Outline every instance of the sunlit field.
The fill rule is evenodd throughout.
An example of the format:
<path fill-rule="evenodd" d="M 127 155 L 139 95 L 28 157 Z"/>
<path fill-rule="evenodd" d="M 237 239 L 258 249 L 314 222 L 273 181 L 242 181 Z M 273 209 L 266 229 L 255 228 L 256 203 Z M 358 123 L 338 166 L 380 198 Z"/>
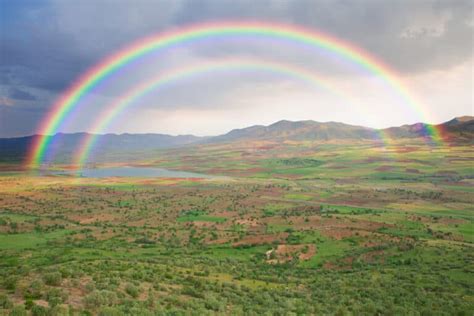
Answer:
<path fill-rule="evenodd" d="M 122 313 L 138 315 L 159 314 L 355 314 L 449 314 L 470 315 L 474 305 L 473 280 L 474 240 L 472 147 L 466 143 L 449 147 L 431 146 L 413 140 L 412 144 L 395 144 L 385 148 L 371 143 L 345 144 L 319 143 L 267 144 L 257 143 L 229 147 L 223 144 L 154 152 L 155 160 L 134 162 L 138 164 L 197 172 L 212 176 L 207 178 L 84 178 L 67 175 L 36 176 L 23 171 L 4 173 L 0 178 L 0 231 L 1 279 L 0 301 L 4 315 L 29 308 L 34 315 L 72 313 L 114 315 Z"/>

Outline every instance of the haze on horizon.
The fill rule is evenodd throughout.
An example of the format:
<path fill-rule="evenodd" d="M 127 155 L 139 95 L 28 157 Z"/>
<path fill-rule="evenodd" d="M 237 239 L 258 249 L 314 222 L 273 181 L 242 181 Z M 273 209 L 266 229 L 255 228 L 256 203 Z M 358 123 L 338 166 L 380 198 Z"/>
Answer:
<path fill-rule="evenodd" d="M 222 134 L 232 129 L 258 124 L 268 125 L 282 119 L 295 120 L 338 121 L 351 124 L 380 128 L 418 122 L 441 123 L 456 116 L 473 115 L 473 91 L 474 31 L 473 4 L 470 0 L 440 1 L 315 1 L 248 1 L 187 0 L 159 1 L 140 0 L 115 2 L 111 1 L 12 1 L 0 0 L 0 138 L 36 134 L 38 125 L 49 110 L 57 97 L 83 73 L 107 56 L 143 37 L 200 22 L 239 20 L 292 24 L 330 34 L 369 52 L 398 72 L 400 78 L 424 106 L 423 114 L 413 109 L 379 79 L 348 62 L 321 52 L 279 41 L 231 38 L 220 41 L 189 43 L 146 57 L 106 82 L 82 101 L 80 108 L 60 131 L 65 132 L 90 131 L 91 121 L 109 105 L 137 84 L 179 67 L 230 58 L 274 61 L 309 70 L 328 81 L 351 98 L 343 99 L 297 78 L 256 69 L 212 72 L 174 82 L 139 99 L 104 132 L 158 133 L 208 135 Z"/>

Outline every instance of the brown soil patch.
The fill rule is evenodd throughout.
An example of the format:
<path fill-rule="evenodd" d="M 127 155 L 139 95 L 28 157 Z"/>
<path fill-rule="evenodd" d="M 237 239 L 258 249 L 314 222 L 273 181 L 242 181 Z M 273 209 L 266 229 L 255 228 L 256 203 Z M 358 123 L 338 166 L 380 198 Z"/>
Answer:
<path fill-rule="evenodd" d="M 49 305 L 47 301 L 43 300 L 35 300 L 34 302 L 35 304 L 40 306 L 45 307 L 47 308 Z"/>
<path fill-rule="evenodd" d="M 270 244 L 275 242 L 282 243 L 285 241 L 288 236 L 288 233 L 284 232 L 284 233 L 273 234 L 269 235 L 250 235 L 246 236 L 241 240 L 237 242 L 233 243 L 233 246 L 249 245 L 253 245 Z"/>
<path fill-rule="evenodd" d="M 288 245 L 282 244 L 284 245 L 278 245 L 276 249 L 273 249 L 267 252 L 267 258 L 273 256 L 275 257 L 271 259 L 267 259 L 267 263 L 273 264 L 280 263 L 284 263 L 292 260 L 296 255 L 299 260 L 308 260 L 316 254 L 316 249 L 315 245 L 311 244 L 305 245 Z"/>
<path fill-rule="evenodd" d="M 390 171 L 396 169 L 392 166 L 388 165 L 383 165 L 381 166 L 376 168 L 376 169 L 374 170 L 383 172 L 386 171 Z"/>
<path fill-rule="evenodd" d="M 398 147 L 393 150 L 397 153 L 409 153 L 418 151 L 418 148 L 414 147 Z"/>
<path fill-rule="evenodd" d="M 74 221 L 78 221 L 81 224 L 90 224 L 96 222 L 112 222 L 115 218 L 116 217 L 111 214 L 98 214 L 94 215 L 70 215 L 69 218 Z"/>
<path fill-rule="evenodd" d="M 408 217 L 409 220 L 422 222 L 423 223 L 439 223 L 447 225 L 454 224 L 461 224 L 467 222 L 466 220 L 461 219 L 444 217 L 438 218 L 437 219 L 430 217 L 426 216 L 414 215 L 413 215 Z"/>
<path fill-rule="evenodd" d="M 76 308 L 82 306 L 82 302 L 83 298 L 86 294 L 85 286 L 93 279 L 90 277 L 80 278 L 80 282 L 77 287 L 73 287 L 72 284 L 68 288 L 69 294 L 67 302 L 70 305 Z"/>
<path fill-rule="evenodd" d="M 261 172 L 265 172 L 269 171 L 269 169 L 254 167 L 256 168 L 250 168 L 246 170 L 246 172 L 255 173 Z"/>
<path fill-rule="evenodd" d="M 243 219 L 241 220 L 235 220 L 236 224 L 239 224 L 245 226 L 251 227 L 255 227 L 259 226 L 257 219 Z"/>
<path fill-rule="evenodd" d="M 453 176 L 458 175 L 458 172 L 449 170 L 441 170 L 435 173 L 435 174 L 439 176 Z"/>
<path fill-rule="evenodd" d="M 316 246 L 312 244 L 308 245 L 308 251 L 305 253 L 301 253 L 299 257 L 300 260 L 308 260 L 312 258 L 316 253 Z"/>
<path fill-rule="evenodd" d="M 330 166 L 326 166 L 326 168 L 331 169 L 337 170 L 340 169 L 345 169 L 349 168 L 347 166 L 339 165 L 328 165 Z"/>
<path fill-rule="evenodd" d="M 348 228 L 325 228 L 321 230 L 320 229 L 321 234 L 326 237 L 332 238 L 338 240 L 354 236 L 363 236 L 365 237 L 371 235 L 371 233 L 367 231 L 363 230 L 356 230 Z"/>
<path fill-rule="evenodd" d="M 375 250 L 363 254 L 361 257 L 364 261 L 371 263 L 374 262 L 379 261 L 383 262 L 384 261 L 383 254 L 384 254 L 383 250 Z"/>
<path fill-rule="evenodd" d="M 462 224 L 467 222 L 467 220 L 452 218 L 443 217 L 438 220 L 439 223 L 450 225 L 448 224 Z"/>
<path fill-rule="evenodd" d="M 327 270 L 347 270 L 352 268 L 352 264 L 354 260 L 354 257 L 347 257 L 340 259 L 336 262 L 328 262 L 324 263 L 323 268 Z"/>

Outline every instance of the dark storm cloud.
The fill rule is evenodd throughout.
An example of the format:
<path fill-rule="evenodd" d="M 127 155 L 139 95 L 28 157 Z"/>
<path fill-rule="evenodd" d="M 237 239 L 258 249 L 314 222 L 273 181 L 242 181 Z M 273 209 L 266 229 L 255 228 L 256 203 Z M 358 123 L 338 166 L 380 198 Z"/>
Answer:
<path fill-rule="evenodd" d="M 18 100 L 30 101 L 37 100 L 37 97 L 23 90 L 16 88 L 13 87 L 9 89 L 9 97 L 13 99 Z"/>
<path fill-rule="evenodd" d="M 107 56 L 141 37 L 193 23 L 227 20 L 250 20 L 278 22 L 298 25 L 330 33 L 337 37 L 355 44 L 372 53 L 400 72 L 409 74 L 426 72 L 436 69 L 448 69 L 471 59 L 473 55 L 473 3 L 469 0 L 442 1 L 438 0 L 391 0 L 387 1 L 369 0 L 358 1 L 336 0 L 298 0 L 294 1 L 276 0 L 169 0 L 67 1 L 61 0 L 39 1 L 0 1 L 0 83 L 6 90 L 20 87 L 29 94 L 29 109 L 36 109 L 38 117 L 42 116 L 49 103 L 36 101 L 36 91 L 41 90 L 55 96 L 71 85 L 80 74 Z M 296 55 L 283 49 L 276 52 L 262 52 L 262 47 L 246 47 L 217 45 L 212 47 L 196 47 L 192 52 L 200 56 L 222 56 L 240 54 L 263 58 L 269 55 L 294 61 Z M 8 119 L 4 112 L 0 124 Z M 316 61 L 313 67 L 321 67 Z M 14 111 L 16 107 L 9 107 L 9 111 Z"/>
<path fill-rule="evenodd" d="M 325 0 L 321 1 L 309 0 L 287 1 L 240 1 L 188 0 L 187 10 L 182 12 L 178 19 L 182 22 L 197 22 L 205 20 L 218 20 L 222 17 L 229 19 L 239 19 L 243 17 L 249 19 L 281 22 L 305 26 L 327 32 L 362 47 L 402 72 L 418 72 L 449 67 L 463 62 L 473 56 L 473 4 L 470 0 L 438 1 L 415 1 L 401 0 L 383 1 L 369 0 L 365 1 Z"/>
<path fill-rule="evenodd" d="M 5 5 L 2 22 L 0 66 L 3 72 L 9 72 L 8 77 L 2 76 L 2 83 L 12 82 L 59 92 L 67 86 L 83 71 L 102 58 L 140 37 L 185 24 L 216 20 L 249 20 L 272 21 L 296 24 L 325 31 L 361 46 L 379 57 L 402 72 L 424 71 L 436 68 L 450 67 L 464 61 L 472 56 L 473 6 L 471 1 L 377 1 L 301 0 L 295 1 L 239 0 L 130 1 L 87 1 L 81 2 L 53 1 L 40 6 L 36 3 L 19 1 L 19 5 Z M 211 48 L 214 55 L 218 50 Z"/>

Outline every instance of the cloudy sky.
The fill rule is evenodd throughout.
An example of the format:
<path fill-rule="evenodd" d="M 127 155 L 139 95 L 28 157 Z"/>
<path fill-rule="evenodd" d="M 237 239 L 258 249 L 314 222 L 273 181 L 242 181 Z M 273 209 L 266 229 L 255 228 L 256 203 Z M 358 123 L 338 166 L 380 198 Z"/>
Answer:
<path fill-rule="evenodd" d="M 422 108 L 414 109 L 381 79 L 351 62 L 320 49 L 311 48 L 297 43 L 271 38 L 234 36 L 184 43 L 146 56 L 105 81 L 81 100 L 77 110 L 62 125 L 60 130 L 65 132 L 90 131 L 95 119 L 137 85 L 180 69 L 189 69 L 205 63 L 223 63 L 231 58 L 234 67 L 205 71 L 173 81 L 152 91 L 131 103 L 103 132 L 150 132 L 180 134 L 212 135 L 255 124 L 268 124 L 281 119 L 299 120 L 338 121 L 380 128 L 420 121 L 439 123 L 461 115 L 473 115 L 473 5 L 471 0 L 432 1 L 428 0 L 349 1 L 329 0 L 268 1 L 264 0 L 182 0 L 163 1 L 141 0 L 48 0 L 0 0 L 0 138 L 34 134 L 56 99 L 84 72 L 108 56 L 144 37 L 198 23 L 220 21 L 257 21 L 295 25 L 331 35 L 369 52 L 396 71 L 398 77 L 420 102 Z M 301 79 L 299 68 L 330 84 L 332 89 Z M 294 69 L 292 73 L 272 71 L 262 65 L 269 62 Z"/>

